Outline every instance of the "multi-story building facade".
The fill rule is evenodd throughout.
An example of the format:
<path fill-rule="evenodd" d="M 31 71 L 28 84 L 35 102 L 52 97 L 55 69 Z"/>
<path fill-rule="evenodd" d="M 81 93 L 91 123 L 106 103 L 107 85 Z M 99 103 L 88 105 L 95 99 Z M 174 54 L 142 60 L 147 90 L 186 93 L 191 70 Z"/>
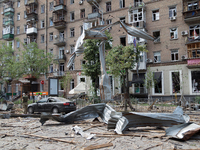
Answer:
<path fill-rule="evenodd" d="M 152 71 L 157 82 L 151 91 L 152 97 L 171 97 L 177 95 L 193 96 L 198 95 L 200 90 L 199 85 L 200 85 L 199 76 L 200 72 L 198 67 L 199 61 L 200 45 L 198 40 L 199 30 L 199 19 L 198 14 L 200 5 L 199 1 L 179 0 L 113 0 L 106 1 L 104 0 L 48 0 L 43 1 L 31 0 L 1 0 L 1 5 L 0 10 L 2 14 L 0 17 L 2 23 L 0 36 L 0 40 L 12 41 L 13 47 L 16 51 L 16 55 L 20 55 L 18 49 L 23 47 L 18 41 L 13 38 L 18 37 L 23 43 L 37 42 L 39 48 L 51 53 L 55 56 L 54 60 L 50 66 L 47 76 L 43 76 L 39 79 L 35 80 L 35 92 L 48 91 L 51 93 L 51 85 L 57 88 L 60 94 L 64 91 L 60 84 L 60 78 L 64 76 L 67 71 L 72 75 L 70 86 L 67 90 L 67 96 L 70 96 L 68 92 L 76 86 L 80 81 L 90 83 L 90 79 L 82 74 L 82 66 L 85 62 L 82 55 L 76 58 L 72 67 L 67 68 L 67 63 L 74 51 L 76 42 L 78 38 L 84 30 L 94 26 L 113 23 L 120 20 L 147 32 L 155 37 L 155 41 L 147 41 L 147 40 L 129 36 L 119 24 L 109 28 L 113 41 L 112 45 L 116 46 L 120 44 L 124 45 L 132 44 L 134 38 L 141 44 L 147 44 L 148 53 L 144 52 L 140 53 L 139 78 L 136 79 L 136 67 L 129 71 L 130 88 L 130 92 L 133 96 L 140 97 L 147 97 L 147 91 L 144 85 L 144 80 L 147 67 Z M 121 93 L 121 89 L 119 81 L 110 74 L 112 94 Z M 6 88 L 8 93 L 11 85 L 9 83 Z M 15 90 L 21 89 L 17 84 Z M 44 80 L 44 85 L 39 81 Z M 0 86 L 3 89 L 5 85 Z"/>

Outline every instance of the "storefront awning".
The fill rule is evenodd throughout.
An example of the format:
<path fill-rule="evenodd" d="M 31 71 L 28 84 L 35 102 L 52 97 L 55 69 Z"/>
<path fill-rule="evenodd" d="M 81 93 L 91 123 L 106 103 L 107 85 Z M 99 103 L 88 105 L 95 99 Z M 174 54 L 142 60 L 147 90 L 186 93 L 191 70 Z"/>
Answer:
<path fill-rule="evenodd" d="M 69 91 L 69 94 L 75 94 L 79 93 L 86 92 L 86 86 L 85 82 L 80 82 L 75 88 Z"/>

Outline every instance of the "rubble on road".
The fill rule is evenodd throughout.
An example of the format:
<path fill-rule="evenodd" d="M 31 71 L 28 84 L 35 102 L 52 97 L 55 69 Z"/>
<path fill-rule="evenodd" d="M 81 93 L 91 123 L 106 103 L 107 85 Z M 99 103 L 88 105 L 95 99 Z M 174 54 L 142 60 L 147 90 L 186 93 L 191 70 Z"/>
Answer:
<path fill-rule="evenodd" d="M 172 134 L 177 134 L 176 132 L 174 133 L 173 130 L 177 131 L 176 127 L 185 127 L 184 125 L 190 124 L 190 126 L 196 126 L 193 124 L 189 123 L 190 118 L 189 116 L 185 114 L 184 116 L 183 112 L 182 107 L 177 107 L 173 113 L 145 113 L 131 112 L 123 114 L 121 113 L 123 112 L 117 112 L 108 105 L 103 103 L 99 103 L 101 104 L 95 104 L 87 106 L 81 109 L 77 110 L 65 115 L 57 115 L 46 113 L 42 113 L 40 121 L 43 125 L 48 119 L 54 120 L 59 122 L 63 122 L 67 124 L 71 124 L 75 121 L 79 121 L 94 118 L 100 117 L 103 121 L 103 122 L 107 124 L 107 129 L 114 129 L 114 131 L 118 134 L 123 134 L 122 132 L 130 128 L 135 127 L 147 127 L 145 126 L 154 127 L 171 127 L 166 130 L 166 136 L 170 136 L 174 137 L 176 136 Z M 84 133 L 81 128 L 77 127 L 72 128 L 80 134 L 85 137 Z M 94 135 L 87 134 L 86 138 L 90 139 L 94 137 Z M 188 139 L 188 135 L 187 138 L 181 138 L 177 137 L 180 139 Z M 190 131 L 191 128 L 187 129 Z M 174 125 L 178 125 L 179 126 L 174 126 Z M 198 127 L 200 127 L 200 126 L 196 125 Z"/>
<path fill-rule="evenodd" d="M 6 100 L 5 99 L 1 105 L 0 103 L 0 110 L 4 111 L 11 110 L 13 108 L 14 104 L 14 103 Z"/>
<path fill-rule="evenodd" d="M 200 131 L 200 125 L 198 125 L 194 123 L 186 123 L 184 124 L 176 125 L 169 128 L 165 130 L 166 132 L 166 136 L 169 136 L 174 138 L 183 140 L 187 140 L 191 137 L 196 134 Z"/>

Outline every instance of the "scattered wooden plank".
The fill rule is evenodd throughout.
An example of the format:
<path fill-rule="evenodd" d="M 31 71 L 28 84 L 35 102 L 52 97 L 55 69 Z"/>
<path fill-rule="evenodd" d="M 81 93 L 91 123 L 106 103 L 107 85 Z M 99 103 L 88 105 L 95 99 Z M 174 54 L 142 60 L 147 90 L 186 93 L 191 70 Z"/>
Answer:
<path fill-rule="evenodd" d="M 72 144 L 76 144 L 76 143 L 72 141 L 68 141 L 56 138 L 49 137 L 36 135 L 32 134 L 23 134 L 26 135 L 36 137 L 44 139 L 48 139 L 56 141 L 61 142 Z"/>
<path fill-rule="evenodd" d="M 107 143 L 105 144 L 95 145 L 91 145 L 85 148 L 82 149 L 84 150 L 90 150 L 102 148 L 113 146 L 113 144 L 111 143 Z"/>
<path fill-rule="evenodd" d="M 157 147 L 163 145 L 162 143 L 160 144 L 156 144 L 158 145 L 151 146 L 145 149 L 146 150 L 151 149 L 155 147 Z"/>

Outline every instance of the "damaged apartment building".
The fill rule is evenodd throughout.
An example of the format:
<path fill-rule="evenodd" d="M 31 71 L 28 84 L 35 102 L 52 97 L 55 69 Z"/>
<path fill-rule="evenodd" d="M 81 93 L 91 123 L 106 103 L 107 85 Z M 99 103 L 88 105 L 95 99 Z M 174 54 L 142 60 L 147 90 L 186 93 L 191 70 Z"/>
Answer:
<path fill-rule="evenodd" d="M 70 82 L 70 88 L 67 88 L 67 98 L 72 96 L 69 92 L 81 82 L 86 82 L 86 92 L 91 86 L 90 78 L 83 75 L 82 64 L 86 63 L 82 55 L 76 58 L 72 66 L 67 69 L 67 64 L 75 49 L 76 42 L 83 31 L 95 26 L 111 24 L 119 20 L 147 32 L 154 37 L 154 41 L 151 41 L 128 35 L 126 31 L 122 28 L 120 24 L 110 27 L 109 30 L 113 39 L 112 46 L 133 44 L 134 38 L 138 43 L 147 45 L 148 52 L 140 52 L 139 78 L 137 75 L 136 67 L 129 70 L 129 76 L 130 86 L 129 91 L 132 96 L 140 98 L 146 98 L 148 93 L 144 85 L 145 75 L 149 67 L 156 81 L 151 90 L 152 97 L 163 97 L 163 99 L 171 98 L 176 95 L 179 96 L 183 95 L 187 97 L 192 97 L 200 95 L 200 72 L 199 68 L 200 56 L 200 40 L 199 36 L 200 24 L 199 10 L 200 5 L 200 1 L 180 0 L 87 0 L 47 0 L 43 1 L 35 0 L 0 0 L 1 4 L 0 10 L 2 15 L 0 17 L 1 27 L 0 40 L 4 41 L 11 42 L 13 47 L 16 51 L 16 55 L 21 54 L 17 50 L 23 46 L 14 38 L 18 38 L 25 43 L 36 42 L 39 48 L 51 53 L 54 55 L 54 60 L 50 66 L 46 77 L 42 76 L 38 79 L 34 79 L 34 92 L 43 92 L 47 95 L 54 95 L 61 96 L 64 92 L 60 79 L 68 72 L 73 76 Z M 30 78 L 27 76 L 19 83 L 14 85 L 10 82 L 1 85 L 1 90 L 9 96 L 10 96 L 12 86 L 16 95 L 22 93 L 22 87 L 30 87 L 29 83 L 24 83 Z M 109 74 L 109 70 L 107 70 L 110 80 L 112 95 L 123 92 L 121 87 L 120 80 Z"/>

